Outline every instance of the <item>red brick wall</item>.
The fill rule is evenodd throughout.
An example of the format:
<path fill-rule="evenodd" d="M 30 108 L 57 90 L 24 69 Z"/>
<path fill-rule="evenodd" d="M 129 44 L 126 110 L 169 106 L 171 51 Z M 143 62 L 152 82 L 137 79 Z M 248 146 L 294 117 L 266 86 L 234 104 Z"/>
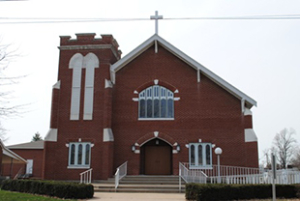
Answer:
<path fill-rule="evenodd" d="M 7 176 L 11 178 L 13 178 L 17 175 L 19 171 L 21 171 L 20 174 L 25 174 L 26 170 L 26 164 L 12 163 L 14 164 L 2 164 L 2 175 L 0 176 Z"/>
<path fill-rule="evenodd" d="M 248 167 L 253 167 L 257 168 L 259 166 L 258 157 L 258 143 L 256 142 L 247 142 L 246 144 L 247 164 Z"/>
<path fill-rule="evenodd" d="M 66 180 L 79 180 L 79 174 L 87 169 L 72 169 L 68 168 L 68 158 L 69 148 L 65 145 L 71 142 L 77 142 L 81 139 L 83 141 L 89 141 L 94 145 L 91 149 L 91 166 L 93 169 L 93 179 L 105 179 L 112 176 L 112 159 L 107 158 L 106 150 L 113 154 L 113 146 L 109 143 L 103 143 L 103 129 L 107 127 L 111 121 L 106 118 L 112 116 L 109 114 L 111 111 L 111 102 L 105 101 L 105 97 L 111 97 L 109 89 L 105 89 L 105 79 L 110 80 L 110 67 L 117 59 L 110 48 L 98 48 L 92 49 L 78 48 L 78 50 L 61 50 L 60 53 L 58 78 L 61 82 L 58 93 L 54 90 L 53 100 L 58 102 L 52 105 L 54 116 L 57 110 L 57 125 L 58 131 L 57 142 L 46 142 L 45 147 L 45 155 L 44 174 L 43 178 L 47 179 Z M 85 68 L 82 72 L 81 82 L 80 119 L 70 121 L 70 112 L 72 77 L 73 70 L 69 68 L 69 62 L 72 56 L 79 52 L 84 56 L 91 52 L 98 56 L 100 67 L 95 69 L 94 97 L 93 120 L 83 120 L 83 106 L 84 98 L 85 76 Z M 69 37 L 61 37 L 61 46 L 84 45 L 106 45 L 112 44 L 116 52 L 118 47 L 112 36 L 102 36 L 102 39 L 96 39 L 91 35 L 79 35 L 76 40 L 69 40 Z M 55 118 L 51 118 L 51 125 L 55 128 Z M 104 166 L 109 168 L 103 168 Z"/>
<path fill-rule="evenodd" d="M 240 101 L 201 73 L 201 83 L 197 83 L 197 74 L 195 70 L 160 46 L 158 53 L 154 53 L 154 47 L 151 47 L 122 69 L 116 73 L 116 83 L 112 89 L 104 87 L 105 79 L 110 80 L 110 66 L 119 59 L 113 55 L 111 49 L 95 49 L 83 48 L 76 50 L 61 50 L 60 53 L 58 78 L 61 82 L 60 89 L 53 92 L 53 96 L 51 126 L 58 128 L 58 142 L 45 142 L 45 149 L 43 178 L 61 180 L 79 180 L 79 173 L 87 169 L 68 169 L 68 158 L 69 148 L 65 145 L 70 142 L 89 141 L 95 144 L 91 150 L 91 164 L 94 180 L 105 179 L 112 176 L 116 168 L 124 162 L 128 160 L 128 174 L 140 174 L 140 154 L 132 153 L 131 146 L 144 136 L 150 136 L 155 131 L 159 131 L 159 137 L 163 135 L 165 140 L 171 143 L 172 139 L 180 144 L 182 150 L 177 154 L 173 154 L 173 173 L 178 174 L 178 162 L 188 162 L 188 149 L 185 145 L 192 142 L 196 142 L 200 139 L 204 142 L 212 143 L 224 150 L 221 159 L 221 165 L 248 166 L 252 164 L 257 164 L 257 146 L 248 144 L 246 149 L 244 139 L 244 128 L 248 127 L 253 124 L 242 114 Z M 83 120 L 83 110 L 85 74 L 84 68 L 82 74 L 80 120 L 70 121 L 70 111 L 72 76 L 72 71 L 68 65 L 72 56 L 79 52 L 84 56 L 91 51 L 99 57 L 100 67 L 95 69 L 94 98 L 93 120 Z M 139 95 L 132 93 L 136 90 L 143 90 L 154 78 L 158 80 L 171 90 L 178 89 L 179 93 L 174 95 L 181 99 L 174 102 L 175 120 L 163 121 L 138 121 L 138 103 L 131 100 Z M 80 35 L 77 40 L 72 40 L 68 37 L 61 37 L 61 46 L 66 46 L 90 44 L 113 44 L 113 48 L 117 49 L 117 45 L 111 36 L 107 36 L 100 40 L 95 40 L 91 35 L 87 36 Z M 114 136 L 114 142 L 103 142 L 103 129 L 111 126 Z M 213 163 L 216 164 L 216 157 L 213 153 Z"/>
<path fill-rule="evenodd" d="M 114 168 L 128 159 L 128 166 L 129 174 L 137 174 L 139 171 L 139 163 L 135 161 L 139 157 L 131 151 L 131 146 L 141 137 L 151 132 L 158 131 L 170 136 L 181 145 L 181 151 L 177 154 L 173 154 L 173 167 L 178 169 L 178 162 L 188 162 L 188 149 L 185 145 L 192 142 L 198 142 L 198 139 L 202 139 L 202 142 L 210 142 L 223 149 L 223 153 L 221 159 L 223 165 L 246 166 L 250 164 L 257 164 L 257 152 L 247 152 L 245 148 L 244 135 L 244 116 L 241 111 L 241 102 L 222 88 L 214 83 L 203 74 L 201 74 L 201 82 L 197 84 L 197 76 L 196 71 L 161 47 L 156 55 L 153 46 L 118 72 L 116 75 L 116 84 L 113 89 L 113 121 L 112 126 L 115 137 L 114 150 L 115 150 L 114 161 Z M 147 83 L 156 79 L 168 83 L 179 90 L 179 94 L 174 96 L 179 96 L 180 100 L 174 102 L 175 120 L 167 121 L 138 121 L 138 102 L 131 101 L 133 97 L 138 97 L 132 92 Z M 213 153 L 213 163 L 216 164 L 217 157 Z M 247 128 L 250 124 L 249 120 L 246 119 Z M 178 172 L 174 169 L 174 173 Z"/>
<path fill-rule="evenodd" d="M 33 159 L 33 175 L 31 175 L 35 178 L 42 178 L 42 173 L 43 155 L 43 149 L 10 149 L 14 152 L 26 160 L 31 159 Z M 14 171 L 13 175 L 17 174 L 16 170 L 17 172 L 20 168 L 25 166 L 25 173 L 26 171 L 26 165 L 22 164 L 15 164 L 12 166 L 16 167 L 13 169 L 16 171 Z M 8 168 L 9 170 L 9 167 Z"/>
<path fill-rule="evenodd" d="M 59 111 L 59 89 L 57 89 L 53 88 L 52 91 L 52 96 L 51 111 L 50 128 L 57 128 Z"/>
<path fill-rule="evenodd" d="M 244 116 L 244 128 L 253 128 L 252 121 L 252 115 L 248 115 Z"/>

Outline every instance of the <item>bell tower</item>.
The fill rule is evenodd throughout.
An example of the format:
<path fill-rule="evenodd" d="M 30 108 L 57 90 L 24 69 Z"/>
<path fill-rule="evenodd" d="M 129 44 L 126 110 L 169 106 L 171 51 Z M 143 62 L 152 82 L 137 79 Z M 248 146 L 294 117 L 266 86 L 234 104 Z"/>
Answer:
<path fill-rule="evenodd" d="M 117 41 L 110 35 L 101 35 L 101 38 L 96 38 L 94 33 L 76 34 L 75 40 L 68 36 L 61 36 L 59 49 L 60 53 L 57 84 L 53 85 L 50 129 L 45 139 L 44 179 L 57 179 L 64 178 L 68 174 L 71 179 L 78 179 L 78 174 L 89 168 L 93 168 L 95 173 L 92 179 L 105 179 L 112 176 L 113 146 L 114 136 L 111 128 L 112 94 L 112 87 L 110 75 L 110 66 L 121 58 L 121 53 Z M 65 170 L 64 172 L 55 172 L 56 169 Z"/>

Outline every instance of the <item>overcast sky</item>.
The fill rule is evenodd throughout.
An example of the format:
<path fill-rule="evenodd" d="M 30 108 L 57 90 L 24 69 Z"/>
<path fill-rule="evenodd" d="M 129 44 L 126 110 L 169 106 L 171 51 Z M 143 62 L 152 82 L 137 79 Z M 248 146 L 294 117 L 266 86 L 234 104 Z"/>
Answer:
<path fill-rule="evenodd" d="M 8 44 L 17 49 L 21 55 L 16 62 L 11 63 L 5 73 L 10 76 L 27 75 L 19 84 L 10 87 L 14 92 L 10 99 L 10 104 L 28 104 L 25 108 L 20 117 L 1 119 L 1 123 L 7 130 L 8 140 L 4 143 L 8 145 L 29 142 L 37 131 L 44 137 L 49 129 L 51 97 L 52 85 L 56 83 L 57 77 L 59 53 L 59 35 L 69 35 L 74 38 L 76 33 L 96 33 L 99 38 L 101 34 L 111 34 L 115 37 L 119 44 L 124 56 L 155 33 L 154 22 L 149 19 L 156 9 L 165 19 L 159 21 L 159 35 L 172 44 L 243 92 L 257 101 L 258 106 L 252 108 L 253 116 L 253 126 L 259 140 L 260 154 L 265 149 L 271 147 L 273 139 L 276 133 L 285 128 L 294 128 L 297 133 L 296 138 L 300 143 L 300 81 L 299 77 L 300 73 L 300 19 L 262 19 L 268 16 L 287 16 L 296 15 L 300 16 L 300 1 L 256 0 L 230 0 L 226 1 L 200 0 L 142 1 L 124 0 L 117 1 L 83 0 L 79 1 L 55 0 L 31 0 L 27 1 L 0 1 L 0 35 L 3 43 Z M 124 19 L 132 18 L 141 20 L 125 21 L 106 21 L 88 22 L 50 23 L 45 18 L 87 18 Z M 175 20 L 175 18 L 224 17 L 250 17 L 263 16 L 258 19 L 221 19 L 207 20 L 185 19 Z M 12 18 L 29 18 L 40 19 L 46 23 L 5 23 L 12 22 Z"/>

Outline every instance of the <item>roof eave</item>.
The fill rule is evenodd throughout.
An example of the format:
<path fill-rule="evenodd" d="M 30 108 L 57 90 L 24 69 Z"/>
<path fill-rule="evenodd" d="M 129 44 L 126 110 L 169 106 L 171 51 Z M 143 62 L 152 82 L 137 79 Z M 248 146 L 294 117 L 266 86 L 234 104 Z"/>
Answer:
<path fill-rule="evenodd" d="M 23 158 L 9 149 L 2 143 L 1 138 L 0 140 L 0 147 L 2 147 L 3 153 L 5 155 L 16 160 L 21 161 L 25 163 L 27 163 L 27 161 Z"/>
<path fill-rule="evenodd" d="M 256 101 L 239 90 L 214 73 L 193 59 L 171 44 L 156 34 L 155 34 L 147 40 L 132 51 L 120 60 L 111 66 L 112 80 L 113 83 L 115 83 L 115 73 L 142 53 L 151 46 L 157 41 L 160 45 L 166 49 L 193 68 L 193 69 L 198 70 L 217 84 L 240 100 L 244 100 L 248 108 L 250 108 L 253 106 L 257 106 L 257 102 Z"/>

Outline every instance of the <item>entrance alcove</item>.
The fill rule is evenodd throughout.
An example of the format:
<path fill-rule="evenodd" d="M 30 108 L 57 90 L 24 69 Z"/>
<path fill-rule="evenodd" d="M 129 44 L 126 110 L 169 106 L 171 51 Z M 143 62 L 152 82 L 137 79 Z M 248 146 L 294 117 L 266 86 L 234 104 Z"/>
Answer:
<path fill-rule="evenodd" d="M 141 160 L 141 169 L 140 173 L 144 175 L 171 175 L 173 174 L 172 169 L 172 147 L 166 142 L 158 138 L 154 138 L 146 143 L 141 147 L 141 156 L 140 154 Z"/>

